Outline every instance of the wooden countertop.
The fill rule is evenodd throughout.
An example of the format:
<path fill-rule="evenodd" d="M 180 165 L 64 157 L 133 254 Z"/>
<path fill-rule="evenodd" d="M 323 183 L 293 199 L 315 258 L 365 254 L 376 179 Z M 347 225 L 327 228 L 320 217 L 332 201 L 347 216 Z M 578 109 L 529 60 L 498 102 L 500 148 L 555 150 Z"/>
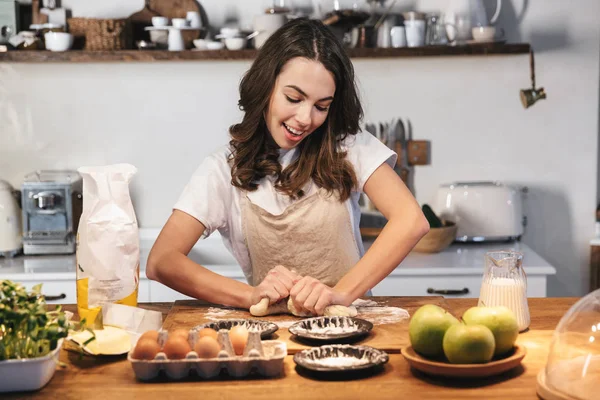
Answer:
<path fill-rule="evenodd" d="M 538 399 L 536 392 L 536 375 L 544 368 L 553 331 L 560 319 L 579 298 L 530 298 L 529 303 L 532 322 L 529 330 L 519 335 L 518 343 L 527 347 L 527 354 L 521 366 L 497 377 L 475 380 L 456 380 L 429 377 L 411 369 L 401 354 L 390 354 L 390 359 L 382 371 L 374 375 L 353 380 L 323 380 L 303 375 L 297 371 L 291 355 L 286 356 L 283 375 L 279 378 L 267 379 L 256 378 L 244 380 L 224 379 L 204 381 L 200 380 L 143 383 L 136 380 L 130 364 L 125 357 L 82 358 L 76 353 L 61 351 L 60 359 L 67 364 L 65 368 L 58 368 L 52 380 L 40 391 L 29 393 L 2 394 L 3 399 L 55 398 L 84 400 L 112 398 L 172 399 L 201 397 L 206 398 L 260 399 L 269 398 L 298 399 L 325 398 L 329 400 L 358 398 L 397 399 L 401 398 L 472 399 Z M 407 310 L 426 299 L 443 306 L 457 315 L 477 303 L 477 299 L 420 298 L 408 297 L 385 298 L 380 297 L 372 299 L 407 305 Z M 166 318 L 172 303 L 155 303 L 151 304 L 140 304 L 140 307 L 161 311 Z M 65 310 L 76 311 L 75 305 L 66 305 Z"/>

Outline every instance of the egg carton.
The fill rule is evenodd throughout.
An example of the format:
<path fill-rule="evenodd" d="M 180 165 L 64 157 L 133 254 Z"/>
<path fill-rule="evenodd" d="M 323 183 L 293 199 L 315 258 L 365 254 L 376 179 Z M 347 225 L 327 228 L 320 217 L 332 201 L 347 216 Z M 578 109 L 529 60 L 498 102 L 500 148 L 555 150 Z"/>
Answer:
<path fill-rule="evenodd" d="M 142 381 L 152 380 L 164 373 L 169 379 L 178 380 L 195 376 L 205 379 L 213 378 L 224 372 L 231 377 L 240 378 L 245 377 L 253 373 L 266 377 L 273 377 L 278 376 L 282 373 L 284 359 L 287 355 L 287 345 L 284 341 L 271 340 L 261 341 L 260 331 L 249 331 L 248 339 L 242 355 L 235 354 L 228 330 L 222 328 L 218 333 L 217 340 L 222 348 L 216 358 L 199 358 L 198 354 L 194 351 L 189 352 L 184 359 L 168 359 L 164 352 L 158 352 L 153 360 L 137 360 L 132 358 L 132 352 L 127 355 L 137 378 Z M 192 349 L 198 340 L 198 331 L 192 329 L 189 334 L 188 341 Z M 168 336 L 168 331 L 160 331 L 158 341 L 162 348 Z"/>

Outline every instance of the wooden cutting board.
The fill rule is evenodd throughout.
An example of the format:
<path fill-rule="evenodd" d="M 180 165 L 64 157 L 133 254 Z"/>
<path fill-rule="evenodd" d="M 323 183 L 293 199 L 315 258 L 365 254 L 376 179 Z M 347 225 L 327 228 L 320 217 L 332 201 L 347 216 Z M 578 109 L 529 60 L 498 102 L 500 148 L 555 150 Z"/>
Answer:
<path fill-rule="evenodd" d="M 428 297 L 373 297 L 364 299 L 377 302 L 377 308 L 360 307 L 358 317 L 368 320 L 374 324 L 372 331 L 361 340 L 353 343 L 368 345 L 385 351 L 389 353 L 400 353 L 401 348 L 409 345 L 408 330 L 409 319 L 399 320 L 393 312 L 398 311 L 391 307 L 406 309 L 411 316 L 420 306 L 427 304 L 436 304 L 452 312 L 443 297 Z M 271 321 L 278 325 L 279 329 L 270 339 L 286 341 L 288 348 L 288 354 L 294 354 L 304 349 L 321 344 L 316 342 L 309 343 L 300 341 L 290 334 L 287 328 L 293 323 L 302 319 L 289 315 L 274 315 L 263 317 L 252 317 L 247 310 L 230 308 L 208 304 L 204 302 L 191 300 L 183 300 L 175 302 L 163 324 L 163 329 L 170 330 L 180 328 L 190 329 L 197 325 L 217 320 L 246 318 Z"/>

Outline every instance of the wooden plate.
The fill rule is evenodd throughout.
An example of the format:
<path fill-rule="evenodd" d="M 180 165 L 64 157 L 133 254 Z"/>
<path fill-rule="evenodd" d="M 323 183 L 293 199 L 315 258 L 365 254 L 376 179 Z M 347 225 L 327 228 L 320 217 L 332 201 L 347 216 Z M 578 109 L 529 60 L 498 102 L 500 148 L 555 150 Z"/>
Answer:
<path fill-rule="evenodd" d="M 516 345 L 512 354 L 504 358 L 498 360 L 494 360 L 484 364 L 451 364 L 447 362 L 430 360 L 425 358 L 420 355 L 410 346 L 403 348 L 401 352 L 412 367 L 426 374 L 447 377 L 486 377 L 496 375 L 502 373 L 518 366 L 526 355 L 526 351 L 525 347 Z"/>

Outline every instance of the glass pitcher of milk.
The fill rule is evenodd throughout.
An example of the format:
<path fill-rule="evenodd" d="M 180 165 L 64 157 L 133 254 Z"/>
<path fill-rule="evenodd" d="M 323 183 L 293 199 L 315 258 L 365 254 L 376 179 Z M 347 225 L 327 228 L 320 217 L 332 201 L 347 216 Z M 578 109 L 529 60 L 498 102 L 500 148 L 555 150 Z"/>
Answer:
<path fill-rule="evenodd" d="M 492 251 L 485 254 L 485 271 L 479 296 L 478 306 L 505 306 L 512 310 L 516 316 L 520 332 L 525 330 L 530 324 L 530 316 L 527 298 L 527 277 L 522 265 L 523 258 L 523 254 L 519 252 L 509 251 Z"/>

